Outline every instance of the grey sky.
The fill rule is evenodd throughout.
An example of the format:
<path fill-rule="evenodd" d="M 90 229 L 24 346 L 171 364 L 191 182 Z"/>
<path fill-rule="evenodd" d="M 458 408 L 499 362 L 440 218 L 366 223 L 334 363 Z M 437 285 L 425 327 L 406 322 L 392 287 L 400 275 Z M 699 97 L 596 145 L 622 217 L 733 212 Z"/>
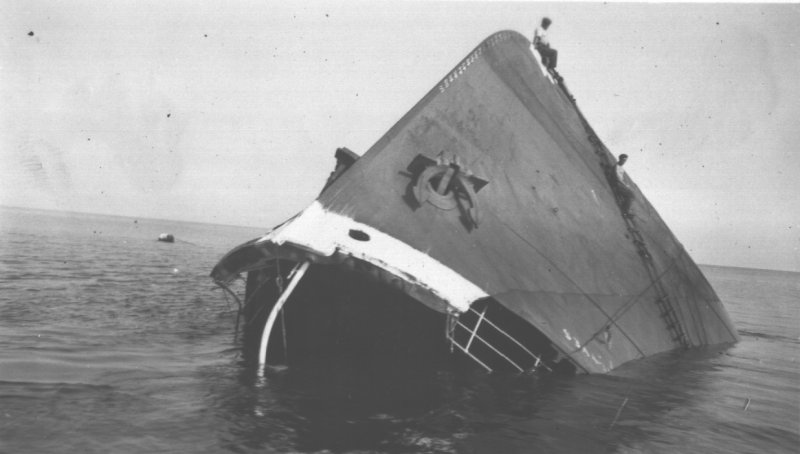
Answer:
<path fill-rule="evenodd" d="M 481 41 L 496 30 L 512 29 L 529 36 L 543 14 L 552 18 L 551 41 L 559 50 L 559 68 L 589 121 L 613 153 L 628 153 L 630 174 L 694 258 L 701 263 L 800 271 L 800 64 L 800 6 L 794 5 L 729 4 L 396 2 L 291 3 L 287 2 L 12 2 L 0 2 L 0 204 L 18 206 L 270 227 L 312 202 L 334 164 L 333 150 L 344 145 L 361 154 Z"/>

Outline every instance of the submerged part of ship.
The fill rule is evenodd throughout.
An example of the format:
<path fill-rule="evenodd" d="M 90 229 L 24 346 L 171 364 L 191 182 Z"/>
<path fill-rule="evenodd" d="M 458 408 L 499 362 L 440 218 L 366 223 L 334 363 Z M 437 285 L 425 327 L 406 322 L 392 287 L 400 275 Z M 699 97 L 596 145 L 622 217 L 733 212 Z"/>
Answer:
<path fill-rule="evenodd" d="M 319 197 L 309 207 L 264 235 L 230 251 L 212 271 L 212 278 L 239 302 L 245 354 L 263 364 L 290 364 L 329 360 L 424 366 L 444 361 L 465 362 L 487 370 L 532 371 L 607 372 L 626 362 L 673 349 L 735 342 L 739 339 L 724 308 L 704 276 L 634 183 L 631 216 L 621 210 L 613 182 L 614 158 L 589 126 L 562 80 L 549 73 L 526 37 L 506 30 L 488 37 L 361 157 L 343 147 L 335 152 L 336 166 Z"/>

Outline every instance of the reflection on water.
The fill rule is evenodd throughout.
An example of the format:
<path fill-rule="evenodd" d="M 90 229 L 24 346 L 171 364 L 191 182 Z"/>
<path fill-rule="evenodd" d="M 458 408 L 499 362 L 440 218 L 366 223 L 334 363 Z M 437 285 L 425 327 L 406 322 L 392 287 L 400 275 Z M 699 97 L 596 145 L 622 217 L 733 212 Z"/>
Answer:
<path fill-rule="evenodd" d="M 353 367 L 332 363 L 272 370 L 261 380 L 243 359 L 233 337 L 235 314 L 207 277 L 212 265 L 231 245 L 257 236 L 259 232 L 239 228 L 106 217 L 80 217 L 4 210 L 0 244 L 0 452 L 419 452 L 423 453 L 724 452 L 796 452 L 800 437 L 800 369 L 796 363 L 800 331 L 800 281 L 797 274 L 712 267 L 703 267 L 742 334 L 742 342 L 732 347 L 666 354 L 629 364 L 608 375 L 564 378 L 491 375 L 444 365 L 439 369 Z M 176 244 L 157 243 L 154 238 L 163 230 L 176 234 Z"/>

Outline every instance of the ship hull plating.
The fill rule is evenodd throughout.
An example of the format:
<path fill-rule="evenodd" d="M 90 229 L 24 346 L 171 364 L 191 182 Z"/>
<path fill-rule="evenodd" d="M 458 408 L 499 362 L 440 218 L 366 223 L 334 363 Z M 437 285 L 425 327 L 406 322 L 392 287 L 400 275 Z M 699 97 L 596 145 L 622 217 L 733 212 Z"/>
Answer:
<path fill-rule="evenodd" d="M 608 176 L 615 160 L 585 120 L 565 85 L 557 82 L 542 67 L 526 38 L 514 32 L 500 32 L 486 39 L 362 156 L 337 170 L 317 200 L 305 210 L 262 237 L 232 250 L 211 273 L 223 286 L 242 274 L 265 270 L 279 259 L 292 263 L 310 262 L 318 274 L 334 268 L 370 276 L 379 286 L 408 297 L 396 307 L 408 309 L 413 301 L 431 314 L 432 334 L 419 337 L 434 350 L 444 347 L 492 371 L 501 363 L 523 371 L 567 365 L 583 373 L 607 372 L 628 361 L 674 349 L 734 342 L 739 339 L 723 306 L 704 276 L 638 187 L 633 183 L 632 217 L 623 216 Z M 380 325 L 405 324 L 397 313 Z M 482 348 L 482 335 L 499 351 Z M 370 324 L 371 317 L 354 317 L 362 324 Z M 322 312 L 308 311 L 305 316 L 312 319 Z M 491 334 L 493 323 L 502 334 Z M 313 348 L 298 351 L 310 356 Z"/>

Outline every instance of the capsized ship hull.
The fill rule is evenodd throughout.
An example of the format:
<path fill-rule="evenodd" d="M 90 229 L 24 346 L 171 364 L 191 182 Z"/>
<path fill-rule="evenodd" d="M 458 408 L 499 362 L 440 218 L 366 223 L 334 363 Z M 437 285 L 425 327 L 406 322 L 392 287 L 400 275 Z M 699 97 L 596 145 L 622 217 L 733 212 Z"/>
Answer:
<path fill-rule="evenodd" d="M 634 218 L 623 217 L 607 175 L 615 160 L 591 130 L 568 91 L 544 70 L 525 36 L 505 30 L 488 37 L 359 159 L 343 148 L 337 152 L 338 165 L 319 197 L 308 208 L 261 237 L 230 251 L 212 271 L 212 278 L 227 289 L 236 278 L 247 274 L 246 295 L 241 299 L 247 326 L 257 338 L 278 303 L 285 304 L 287 317 L 313 295 L 284 298 L 289 269 L 297 263 L 309 263 L 310 286 L 321 286 L 326 273 L 350 273 L 406 298 L 399 307 L 422 306 L 440 328 L 437 335 L 419 337 L 448 347 L 491 371 L 504 365 L 513 370 L 551 369 L 565 365 L 584 373 L 607 372 L 626 362 L 673 349 L 734 342 L 739 339 L 726 311 L 705 277 L 635 184 Z M 293 331 L 292 322 L 320 313 L 298 309 L 283 324 L 283 334 L 295 332 L 295 343 L 325 327 L 316 325 Z M 261 356 L 266 343 L 287 345 L 269 328 L 261 344 Z M 315 347 L 308 345 L 297 354 L 312 354 Z M 322 302 L 318 306 L 334 312 L 336 308 Z M 295 283 L 303 294 L 303 279 Z"/>

